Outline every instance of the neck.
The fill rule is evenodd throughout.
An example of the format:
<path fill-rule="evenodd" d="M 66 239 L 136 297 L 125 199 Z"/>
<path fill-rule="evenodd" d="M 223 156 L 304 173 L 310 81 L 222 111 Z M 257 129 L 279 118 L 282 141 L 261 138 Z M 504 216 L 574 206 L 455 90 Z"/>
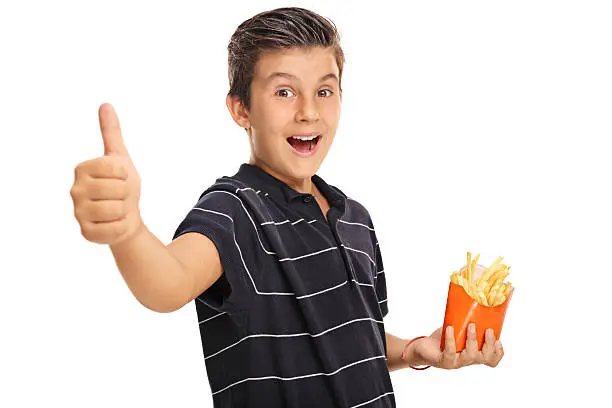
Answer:
<path fill-rule="evenodd" d="M 254 165 L 260 168 L 269 174 L 282 181 L 290 187 L 296 191 L 301 193 L 314 194 L 315 187 L 312 182 L 310 177 L 304 178 L 295 178 L 279 173 L 275 171 L 269 166 L 261 161 L 252 158 L 249 162 L 250 165 Z"/>

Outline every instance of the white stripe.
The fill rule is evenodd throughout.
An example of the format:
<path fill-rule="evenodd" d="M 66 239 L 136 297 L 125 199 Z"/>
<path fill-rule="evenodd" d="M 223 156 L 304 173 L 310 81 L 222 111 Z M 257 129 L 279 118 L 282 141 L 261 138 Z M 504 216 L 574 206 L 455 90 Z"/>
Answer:
<path fill-rule="evenodd" d="M 384 299 L 384 300 L 377 302 L 380 304 L 388 301 L 386 300 L 388 299 Z"/>
<path fill-rule="evenodd" d="M 256 293 L 260 295 L 276 295 L 289 296 L 296 294 L 293 292 L 263 292 L 258 289 L 251 274 L 246 265 L 241 249 L 236 240 L 235 231 L 236 230 L 232 229 L 233 238 L 241 259 L 243 265 L 251 281 Z M 255 230 L 261 247 L 267 254 L 274 255 L 277 253 L 268 251 L 263 245 L 254 222 L 240 198 L 234 194 L 223 190 L 209 192 L 200 199 L 200 200 L 212 193 L 225 193 L 237 199 L 240 203 L 243 209 L 249 218 Z M 327 252 L 331 250 L 337 249 L 337 247 L 332 247 L 293 258 L 285 258 L 278 261 L 280 262 L 289 261 L 293 261 Z M 346 282 L 324 290 L 311 294 L 296 297 L 296 299 L 302 299 L 324 293 L 338 288 L 349 282 L 347 280 Z M 192 209 L 207 212 L 208 212 L 226 217 L 235 225 L 235 223 L 232 217 L 226 214 L 219 212 L 196 207 Z M 369 255 L 365 252 L 348 247 L 343 244 L 340 245 L 347 249 L 362 253 L 366 255 L 374 265 L 376 265 Z M 241 189 L 237 189 L 237 191 L 250 189 L 253 190 L 252 188 L 245 188 Z M 358 283 L 359 284 L 369 286 L 371 285 Z M 290 222 L 286 220 L 280 223 Z M 310 222 L 316 221 L 315 219 Z M 263 223 L 266 224 L 273 222 Z"/>
<path fill-rule="evenodd" d="M 372 231 L 375 231 L 374 228 L 372 228 L 367 225 L 360 223 L 354 222 L 350 222 L 339 219 L 337 220 L 345 224 L 356 225 L 362 226 Z"/>
<path fill-rule="evenodd" d="M 224 312 L 222 312 L 216 315 L 199 322 L 199 324 L 201 324 L 211 320 L 217 317 L 228 313 Z"/>
<path fill-rule="evenodd" d="M 252 188 L 248 187 L 246 188 L 238 188 L 236 189 L 236 193 L 238 193 L 240 191 L 252 190 L 253 191 L 257 193 L 255 194 L 259 194 L 259 193 L 261 190 L 256 191 Z"/>
<path fill-rule="evenodd" d="M 276 255 L 276 253 L 271 251 L 269 251 L 266 249 L 261 241 L 257 228 L 254 222 L 242 201 L 239 197 L 232 193 L 225 191 L 221 190 L 219 191 L 213 191 L 206 194 L 202 199 L 208 195 L 210 194 L 217 193 L 224 193 L 229 195 L 237 199 L 240 203 L 243 209 L 247 215 L 253 226 L 257 236 L 260 244 L 263 250 L 268 254 L 272 255 Z M 232 218 L 226 214 L 222 214 L 229 218 L 234 222 Z M 199 207 L 194 207 L 194 209 L 199 209 Z M 222 213 L 217 213 L 220 214 Z"/>
<path fill-rule="evenodd" d="M 270 225 L 281 225 L 286 223 L 290 223 L 290 219 L 289 221 L 288 219 L 281 222 L 276 222 L 272 221 L 264 222 L 260 224 L 261 226 Z M 294 222 L 291 222 L 292 225 L 294 225 L 305 219 L 300 219 Z M 315 219 L 308 221 L 309 224 L 318 221 Z"/>
<path fill-rule="evenodd" d="M 279 262 L 283 262 L 289 260 L 293 261 L 294 260 L 302 259 L 303 258 L 312 256 L 325 252 L 332 250 L 337 249 L 337 247 L 330 247 L 332 248 L 327 248 L 322 250 L 311 253 L 297 257 L 293 258 L 288 258 L 280 259 Z"/>
<path fill-rule="evenodd" d="M 258 334 L 246 336 L 238 341 L 209 356 L 205 357 L 205 361 L 206 360 L 215 356 L 229 349 L 250 338 L 265 337 L 281 338 L 285 338 L 305 336 L 309 336 L 315 338 L 337 329 L 355 322 L 362 321 L 371 321 L 382 324 L 385 322 L 380 321 L 370 318 L 361 318 L 359 319 L 355 319 L 341 324 L 326 330 L 317 334 L 313 334 L 306 332 L 300 333 L 279 335 L 277 334 Z"/>
<path fill-rule="evenodd" d="M 353 279 L 351 280 L 353 281 L 359 285 L 365 286 L 369 286 L 373 288 L 374 288 L 374 285 L 372 284 L 361 283 L 356 281 L 357 280 Z"/>
<path fill-rule="evenodd" d="M 352 251 L 353 251 L 365 254 L 374 265 L 376 265 L 376 262 L 372 259 L 368 253 L 360 250 L 355 249 L 348 247 L 343 244 L 341 244 L 341 246 Z"/>
<path fill-rule="evenodd" d="M 284 220 L 286 221 L 278 222 L 270 221 L 259 224 L 263 226 L 266 225 L 272 224 L 276 225 L 280 225 L 285 223 L 289 223 L 290 221 L 288 220 Z"/>
<path fill-rule="evenodd" d="M 388 392 L 386 393 L 381 395 L 373 399 L 366 402 L 351 406 L 350 408 L 357 408 L 375 401 L 388 395 L 394 394 L 394 392 Z"/>
<path fill-rule="evenodd" d="M 346 281 L 342 283 L 333 287 L 327 289 L 311 294 L 300 296 L 296 297 L 297 300 L 317 295 L 336 289 L 348 283 L 348 281 Z"/>
<path fill-rule="evenodd" d="M 232 231 L 234 242 L 237 248 L 243 265 L 250 279 L 257 294 L 264 295 L 295 295 L 295 293 L 291 293 L 269 292 L 260 292 L 257 288 L 253 279 L 247 267 L 243 257 L 241 249 L 236 240 L 234 228 L 232 228 Z M 210 210 L 207 210 L 196 207 L 194 208 L 205 212 L 209 212 L 217 214 L 222 215 L 230 219 L 234 223 L 233 219 L 228 215 Z M 230 194 L 232 193 L 227 193 Z"/>
<path fill-rule="evenodd" d="M 262 295 L 283 295 L 287 296 L 296 294 L 293 292 L 261 292 L 257 287 L 243 258 L 241 249 L 237 242 L 234 229 L 232 229 L 233 238 L 236 246 L 239 252 L 242 263 L 252 283 L 256 293 Z M 338 247 L 331 247 L 323 250 L 308 254 L 295 258 L 287 258 L 279 260 L 279 262 L 283 262 L 289 260 L 295 260 L 315 255 L 335 249 Z M 323 293 L 327 291 L 332 290 L 341 286 L 348 282 L 344 282 L 344 283 L 328 289 L 323 290 L 319 292 L 313 294 L 296 297 L 296 299 L 300 299 L 312 296 Z M 195 209 L 205 212 L 208 212 L 224 216 L 234 222 L 232 218 L 229 215 L 218 212 L 212 210 L 208 210 L 196 207 Z"/>
<path fill-rule="evenodd" d="M 384 270 L 380 270 L 382 271 L 377 272 L 377 275 L 384 273 Z"/>
<path fill-rule="evenodd" d="M 328 376 L 332 376 L 345 369 L 358 364 L 369 361 L 382 358 L 386 359 L 386 356 L 380 355 L 355 362 L 342 367 L 331 373 L 326 373 L 322 372 L 300 376 L 292 377 L 280 377 L 276 376 L 258 377 L 253 377 L 244 379 L 236 382 L 220 390 L 213 392 L 212 395 L 214 395 L 226 390 L 234 386 L 247 381 L 253 381 L 271 379 L 277 379 L 285 381 L 289 381 L 299 379 L 306 378 L 323 375 Z"/>
<path fill-rule="evenodd" d="M 213 307 L 204 301 L 202 300 L 198 297 L 196 297 L 196 300 L 208 306 L 209 307 L 213 308 Z"/>
<path fill-rule="evenodd" d="M 232 193 L 222 190 L 212 191 L 203 196 L 200 200 L 207 196 L 208 194 L 217 193 L 223 193 L 231 195 L 239 201 L 242 207 L 252 223 L 256 233 L 261 246 L 264 251 L 268 254 L 273 255 L 277 253 L 269 251 L 264 247 L 254 222 L 242 201 L 239 197 Z M 333 247 L 322 251 L 305 255 L 295 258 L 285 258 L 282 260 L 295 260 L 325 252 L 333 249 L 337 249 L 337 247 Z M 348 249 L 366 254 L 372 263 L 376 264 L 368 254 L 362 251 L 350 248 L 343 245 L 341 245 Z M 214 213 L 228 217 L 233 223 L 234 221 L 229 215 L 217 212 Z M 196 209 L 213 212 L 214 211 L 208 210 L 204 210 L 198 207 L 193 207 Z M 251 188 L 245 188 L 241 189 L 237 189 L 236 191 L 249 189 L 254 190 Z M 338 221 L 350 223 L 339 219 Z M 351 223 L 353 224 L 366 225 L 358 223 Z M 286 220 L 280 223 L 290 222 Z M 300 221 L 298 220 L 296 223 Z"/>

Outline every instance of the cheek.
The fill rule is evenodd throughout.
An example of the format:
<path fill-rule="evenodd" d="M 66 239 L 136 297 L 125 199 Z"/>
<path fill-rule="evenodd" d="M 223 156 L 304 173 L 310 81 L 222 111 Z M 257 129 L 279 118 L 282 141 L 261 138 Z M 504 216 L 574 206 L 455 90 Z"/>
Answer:
<path fill-rule="evenodd" d="M 260 124 L 260 129 L 263 130 L 268 137 L 266 137 L 266 143 L 276 143 L 283 138 L 283 136 L 291 127 L 292 117 L 293 117 L 288 108 L 279 106 L 278 109 L 272 109 L 267 112 Z"/>
<path fill-rule="evenodd" d="M 324 111 L 325 118 L 329 125 L 335 125 L 339 120 L 341 112 L 341 104 L 338 102 L 330 102 L 330 103 L 326 108 Z"/>

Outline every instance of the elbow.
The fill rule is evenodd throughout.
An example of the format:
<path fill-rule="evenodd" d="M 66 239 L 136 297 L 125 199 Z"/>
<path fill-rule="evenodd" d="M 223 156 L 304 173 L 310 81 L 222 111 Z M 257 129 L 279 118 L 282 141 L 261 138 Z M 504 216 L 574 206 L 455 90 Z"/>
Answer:
<path fill-rule="evenodd" d="M 152 304 L 141 302 L 140 302 L 144 307 L 152 311 L 159 313 L 169 313 L 174 312 L 182 308 L 183 305 L 160 304 Z"/>
<path fill-rule="evenodd" d="M 168 296 L 158 296 L 148 299 L 144 299 L 141 297 L 136 297 L 140 304 L 146 308 L 152 311 L 159 313 L 169 313 L 174 312 L 182 308 L 186 303 L 183 301 L 179 301 Z"/>

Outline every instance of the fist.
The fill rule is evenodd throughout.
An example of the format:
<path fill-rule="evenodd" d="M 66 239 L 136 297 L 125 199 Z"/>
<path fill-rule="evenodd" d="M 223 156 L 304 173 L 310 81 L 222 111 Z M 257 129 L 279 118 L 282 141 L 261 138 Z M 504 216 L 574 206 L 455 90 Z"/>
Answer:
<path fill-rule="evenodd" d="M 74 205 L 74 214 L 80 226 L 82 235 L 88 240 L 96 243 L 113 245 L 133 236 L 139 229 L 142 223 L 139 208 L 140 191 L 141 185 L 139 176 L 124 144 L 118 118 L 111 104 L 102 104 L 99 109 L 99 121 L 104 147 L 104 155 L 78 164 L 75 169 L 74 182 L 71 188 L 70 192 Z"/>

